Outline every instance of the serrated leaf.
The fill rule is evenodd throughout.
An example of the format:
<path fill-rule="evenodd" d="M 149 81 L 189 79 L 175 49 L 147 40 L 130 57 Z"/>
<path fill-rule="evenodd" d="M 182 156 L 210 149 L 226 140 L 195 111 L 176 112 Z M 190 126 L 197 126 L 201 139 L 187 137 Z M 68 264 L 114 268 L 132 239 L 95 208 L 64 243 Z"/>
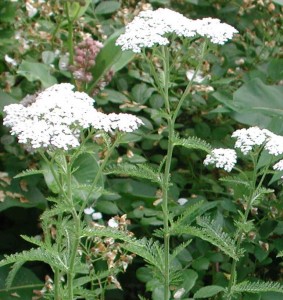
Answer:
<path fill-rule="evenodd" d="M 44 170 L 43 170 L 27 169 L 26 170 L 20 173 L 13 177 L 15 178 L 19 178 L 33 175 L 44 174 Z"/>
<path fill-rule="evenodd" d="M 24 262 L 22 261 L 14 263 L 6 279 L 5 284 L 7 289 L 9 289 L 12 285 L 14 279 L 17 273 L 22 266 L 23 266 Z"/>
<path fill-rule="evenodd" d="M 195 149 L 202 150 L 208 153 L 210 153 L 212 149 L 211 145 L 209 144 L 205 141 L 196 137 L 181 138 L 177 136 L 175 136 L 173 140 L 174 147 L 175 146 L 181 146 L 190 149 Z"/>
<path fill-rule="evenodd" d="M 144 164 L 130 165 L 132 164 L 120 164 L 118 165 L 113 165 L 107 168 L 104 172 L 106 174 L 113 174 L 124 175 L 141 178 L 147 179 L 151 181 L 160 184 L 158 185 L 162 184 L 163 179 L 163 175 L 157 172 L 158 171 L 149 166 Z"/>
<path fill-rule="evenodd" d="M 241 185 L 251 188 L 250 182 L 246 180 L 243 179 L 240 175 L 238 176 L 234 175 L 236 176 L 226 176 L 219 179 L 221 181 L 233 184 Z"/>
<path fill-rule="evenodd" d="M 174 230 L 174 234 L 186 234 L 196 236 L 204 240 L 209 242 L 215 246 L 220 249 L 227 255 L 231 257 L 236 260 L 239 260 L 239 257 L 242 255 L 243 251 L 241 248 L 238 252 L 236 247 L 235 242 L 227 233 L 223 232 L 221 228 L 213 221 L 212 221 L 207 218 L 198 218 L 197 221 L 202 228 L 197 227 L 193 226 L 185 226 L 179 227 Z"/>
<path fill-rule="evenodd" d="M 210 285 L 212 286 L 208 286 L 200 288 L 194 295 L 194 298 L 198 299 L 199 298 L 208 298 L 213 296 L 224 290 L 224 288 L 220 286 L 214 285 Z"/>
<path fill-rule="evenodd" d="M 24 263 L 28 261 L 41 261 L 52 266 L 60 269 L 61 270 L 66 272 L 68 269 L 67 265 L 61 260 L 60 255 L 59 253 L 54 250 L 49 250 L 41 248 L 32 248 L 32 249 L 18 253 L 17 253 L 10 255 L 6 255 L 3 257 L 5 258 L 0 261 L 0 267 L 10 264 L 23 262 Z"/>
<path fill-rule="evenodd" d="M 274 282 L 268 281 L 270 282 L 258 281 L 256 282 L 244 281 L 232 287 L 233 292 L 238 292 L 242 293 L 244 292 L 253 293 L 270 292 L 274 292 L 283 293 L 283 285 L 278 282 Z"/>

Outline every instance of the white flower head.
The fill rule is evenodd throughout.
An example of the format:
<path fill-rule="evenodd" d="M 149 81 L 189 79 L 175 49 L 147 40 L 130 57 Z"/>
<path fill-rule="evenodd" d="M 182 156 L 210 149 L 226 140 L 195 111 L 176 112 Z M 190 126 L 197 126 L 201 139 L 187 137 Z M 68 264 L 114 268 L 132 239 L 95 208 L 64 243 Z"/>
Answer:
<path fill-rule="evenodd" d="M 143 122 L 138 118 L 129 114 L 111 114 L 107 115 L 96 110 L 93 106 L 94 100 L 83 92 L 73 92 L 74 86 L 68 83 L 64 83 L 51 86 L 33 98 L 31 103 L 13 104 L 4 107 L 4 111 L 6 114 L 3 124 L 11 128 L 11 134 L 17 136 L 19 142 L 35 150 L 42 148 L 45 149 L 62 149 L 67 150 L 73 148 L 78 147 L 80 143 L 80 135 L 82 130 L 91 126 L 97 130 L 102 130 L 107 132 L 115 129 L 126 132 L 131 132 L 137 129 Z"/>
<path fill-rule="evenodd" d="M 283 159 L 279 161 L 273 166 L 273 169 L 279 171 L 283 171 Z"/>
<path fill-rule="evenodd" d="M 236 130 L 232 135 L 232 137 L 236 138 L 235 147 L 235 148 L 239 148 L 242 153 L 246 155 L 247 154 L 252 150 L 254 146 L 259 146 L 263 145 L 266 141 L 267 137 L 270 132 L 268 130 L 264 129 L 263 130 L 258 127 L 249 127 L 251 128 Z"/>
<path fill-rule="evenodd" d="M 160 8 L 154 11 L 150 10 L 143 11 L 137 16 L 126 27 L 125 33 L 123 34 L 117 39 L 116 44 L 122 47 L 122 50 L 131 50 L 136 53 L 140 53 L 142 48 L 151 48 L 156 45 L 169 45 L 169 40 L 168 38 L 170 34 L 174 36 L 190 38 L 196 36 L 207 37 L 212 43 L 223 44 L 228 40 L 232 38 L 234 34 L 238 31 L 228 24 L 222 23 L 218 19 L 206 18 L 202 20 L 191 20 L 179 13 L 166 8 Z"/>
<path fill-rule="evenodd" d="M 208 165 L 213 164 L 217 167 L 215 168 L 221 168 L 229 172 L 232 170 L 236 163 L 237 159 L 236 151 L 232 149 L 227 149 L 220 148 L 216 149 L 213 149 L 211 153 L 207 155 L 204 161 L 204 165 Z"/>
<path fill-rule="evenodd" d="M 26 144 L 35 150 L 41 148 L 62 149 L 66 150 L 79 146 L 79 137 L 81 130 L 89 127 L 93 118 L 97 112 L 93 107 L 94 100 L 84 93 L 73 91 L 74 86 L 67 83 L 62 83 L 51 86 L 36 96 L 34 100 L 30 105 L 26 106 L 22 104 L 12 104 L 4 107 L 4 111 L 6 114 L 3 124 L 11 128 L 11 134 L 16 135 L 20 143 Z"/>
<path fill-rule="evenodd" d="M 137 129 L 140 125 L 144 124 L 141 119 L 140 119 L 133 115 L 124 113 L 114 114 L 116 113 L 110 113 L 108 116 L 110 123 L 111 128 L 114 130 L 118 130 L 124 132 L 132 132 Z"/>
<path fill-rule="evenodd" d="M 270 154 L 277 156 L 283 154 L 283 136 L 275 135 L 277 134 L 270 133 L 266 143 L 264 147 Z"/>

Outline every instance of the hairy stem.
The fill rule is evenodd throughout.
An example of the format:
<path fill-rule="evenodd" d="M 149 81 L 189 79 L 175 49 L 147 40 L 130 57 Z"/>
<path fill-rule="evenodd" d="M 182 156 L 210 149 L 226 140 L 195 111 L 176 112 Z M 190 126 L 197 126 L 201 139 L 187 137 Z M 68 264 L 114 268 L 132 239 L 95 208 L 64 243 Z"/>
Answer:
<path fill-rule="evenodd" d="M 74 229 L 74 241 L 72 237 L 71 240 L 73 240 L 73 243 L 70 243 L 70 249 L 68 249 L 70 253 L 69 264 L 67 275 L 67 283 L 68 299 L 74 299 L 73 294 L 73 281 L 75 277 L 75 261 L 80 241 L 80 235 L 81 225 L 80 218 L 75 208 L 73 203 L 72 186 L 72 174 L 71 165 L 66 162 L 67 164 L 66 184 L 67 186 L 67 199 L 66 204 L 71 206 L 72 208 L 71 212 L 72 214 Z"/>
<path fill-rule="evenodd" d="M 170 76 L 169 53 L 167 47 L 162 47 L 163 60 L 164 76 L 164 83 L 163 94 L 162 92 L 164 98 L 166 111 L 168 115 L 167 123 L 168 129 L 168 145 L 166 158 L 164 175 L 164 179 L 162 187 L 162 196 L 163 200 L 162 204 L 163 214 L 164 243 L 164 264 L 164 300 L 170 300 L 170 240 L 169 225 L 169 221 L 168 214 L 169 216 L 168 205 L 168 196 L 170 181 L 170 170 L 172 158 L 173 150 L 173 146 L 174 122 L 173 123 L 170 117 L 171 111 L 170 112 L 169 93 Z"/>
<path fill-rule="evenodd" d="M 257 160 L 252 155 L 253 164 L 254 168 L 251 187 L 251 191 L 249 196 L 248 198 L 247 205 L 245 209 L 244 219 L 243 222 L 246 223 L 251 210 L 254 199 L 254 195 L 257 195 L 257 191 L 261 188 L 269 166 L 269 164 L 266 166 L 262 176 L 259 183 L 257 185 L 258 174 L 256 170 L 256 168 Z M 226 296 L 226 300 L 232 300 L 233 298 L 233 294 L 232 290 L 233 288 L 237 283 L 237 265 L 238 261 L 234 259 L 233 259 L 231 267 L 230 279 L 229 280 L 228 287 L 228 291 Z M 236 241 L 236 254 L 239 251 L 243 240 L 243 236 L 244 232 L 241 230 L 237 230 L 235 237 Z"/>

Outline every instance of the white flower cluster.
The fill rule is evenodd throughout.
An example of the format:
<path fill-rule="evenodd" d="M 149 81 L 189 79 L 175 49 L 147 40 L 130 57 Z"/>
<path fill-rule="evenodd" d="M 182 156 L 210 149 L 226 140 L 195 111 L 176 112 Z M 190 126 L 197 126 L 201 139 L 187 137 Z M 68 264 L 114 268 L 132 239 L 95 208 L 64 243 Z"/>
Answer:
<path fill-rule="evenodd" d="M 247 154 L 252 150 L 253 146 L 260 146 L 264 143 L 266 139 L 266 135 L 264 131 L 257 127 L 251 127 L 247 129 L 240 129 L 235 131 L 232 135 L 232 137 L 236 138 L 235 147 L 235 148 L 239 148 L 242 153 L 246 155 Z"/>
<path fill-rule="evenodd" d="M 211 153 L 207 155 L 205 160 L 204 161 L 204 165 L 214 164 L 218 168 L 222 168 L 228 172 L 232 170 L 236 163 L 237 159 L 236 151 L 232 149 L 227 149 L 219 148 L 218 149 L 214 149 Z"/>
<path fill-rule="evenodd" d="M 232 134 L 232 137 L 236 138 L 235 147 L 239 149 L 244 155 L 247 155 L 255 146 L 260 147 L 260 146 L 270 154 L 276 156 L 283 154 L 283 137 L 273 133 L 266 129 L 261 129 L 255 126 L 247 129 L 243 129 L 237 130 Z M 235 150 L 229 149 L 214 149 L 206 158 L 204 161 L 204 165 L 215 164 L 217 168 L 222 168 L 229 172 L 231 171 L 235 164 L 237 158 Z M 283 158 L 273 166 L 273 170 L 283 171 Z"/>
<path fill-rule="evenodd" d="M 246 155 L 252 150 L 254 146 L 263 146 L 264 148 L 269 154 L 277 156 L 283 153 L 283 137 L 275 134 L 270 131 L 266 129 L 261 129 L 258 127 L 249 127 L 251 128 L 236 130 L 232 135 L 235 139 L 236 137 L 235 148 L 239 148 L 242 153 Z"/>
<path fill-rule="evenodd" d="M 138 118 L 132 115 L 126 114 L 111 114 L 107 115 L 96 110 L 93 106 L 94 100 L 85 93 L 81 92 L 73 92 L 74 86 L 67 83 L 53 85 L 40 93 L 35 97 L 34 102 L 27 106 L 20 104 L 12 104 L 4 107 L 4 111 L 6 114 L 3 124 L 11 128 L 11 134 L 17 136 L 20 143 L 27 145 L 33 149 L 46 148 L 53 149 L 55 148 L 67 150 L 78 146 L 81 131 L 92 126 L 94 129 L 108 131 L 117 130 L 125 132 L 131 132 L 139 127 L 143 122 Z"/>
<path fill-rule="evenodd" d="M 219 19 L 208 18 L 193 20 L 189 19 L 177 12 L 164 8 L 160 8 L 154 11 L 150 10 L 143 11 L 137 16 L 126 27 L 125 33 L 123 34 L 117 39 L 116 44 L 122 47 L 122 50 L 131 50 L 136 53 L 140 53 L 142 48 L 150 48 L 156 45 L 165 45 L 169 44 L 168 34 L 172 34 L 181 38 L 186 37 L 190 38 L 192 37 L 199 36 L 208 38 L 212 43 L 219 44 L 223 44 L 228 40 L 232 38 L 234 34 L 238 32 L 235 28 L 225 23 L 221 23 Z"/>

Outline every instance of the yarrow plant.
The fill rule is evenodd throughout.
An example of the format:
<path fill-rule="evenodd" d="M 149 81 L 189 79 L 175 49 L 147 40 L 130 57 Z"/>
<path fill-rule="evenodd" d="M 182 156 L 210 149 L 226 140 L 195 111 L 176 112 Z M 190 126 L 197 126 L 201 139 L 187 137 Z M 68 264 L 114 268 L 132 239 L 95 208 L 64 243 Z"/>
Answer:
<path fill-rule="evenodd" d="M 283 160 L 278 160 L 277 156 L 281 155 L 283 152 L 282 136 L 277 135 L 266 129 L 261 129 L 255 125 L 255 127 L 245 128 L 237 130 L 231 136 L 236 139 L 234 147 L 243 155 L 250 157 L 252 164 L 252 171 L 250 176 L 236 167 L 237 155 L 235 149 L 213 149 L 204 161 L 205 166 L 211 164 L 218 168 L 224 169 L 225 171 L 230 172 L 234 169 L 240 173 L 238 176 L 225 177 L 221 180 L 228 183 L 235 183 L 244 189 L 242 204 L 244 209 L 244 213 L 240 213 L 239 218 L 235 223 L 237 229 L 233 238 L 236 242 L 234 246 L 234 250 L 240 257 L 243 253 L 242 244 L 248 238 L 250 233 L 255 229 L 251 219 L 249 218 L 252 211 L 257 211 L 257 206 L 261 205 L 261 201 L 267 194 L 271 194 L 274 190 L 265 188 L 263 184 L 267 175 L 273 173 L 270 169 L 271 165 L 274 171 L 283 171 Z M 237 282 L 237 266 L 238 258 L 234 257 L 231 267 L 231 273 L 228 286 L 224 294 L 224 298 L 229 300 L 234 299 L 234 290 L 242 284 Z M 270 282 L 268 283 L 258 283 L 253 286 L 246 286 L 247 290 L 254 288 L 254 292 L 258 291 L 262 291 L 266 288 L 266 291 L 270 290 L 282 292 L 281 287 L 275 288 L 274 284 Z M 268 163 L 261 165 L 259 163 L 261 156 L 269 156 Z M 260 286 L 265 284 L 267 287 Z"/>
<path fill-rule="evenodd" d="M 235 131 L 231 137 L 236 139 L 234 149 L 213 149 L 207 142 L 195 137 L 183 138 L 176 132 L 181 124 L 177 124 L 184 104 L 189 108 L 192 94 L 197 91 L 208 92 L 214 89 L 204 85 L 211 77 L 203 66 L 209 52 L 231 40 L 238 32 L 235 28 L 214 18 L 208 18 L 192 20 L 177 12 L 164 8 L 142 11 L 127 26 L 115 43 L 119 49 L 144 60 L 142 68 L 152 76 L 147 82 L 152 84 L 152 89 L 161 96 L 163 103 L 159 113 L 166 142 L 163 148 L 167 151 L 159 165 L 121 163 L 119 159 L 111 162 L 115 150 L 127 134 L 138 131 L 144 122 L 134 115 L 125 113 L 104 113 L 98 109 L 92 96 L 101 91 L 112 78 L 113 72 L 104 66 L 102 73 L 96 79 L 93 71 L 98 55 L 103 49 L 102 44 L 88 37 L 74 47 L 73 26 L 80 14 L 91 1 L 66 1 L 62 8 L 65 13 L 68 34 L 67 43 L 69 58 L 70 83 L 56 84 L 34 95 L 25 97 L 20 103 L 8 105 L 4 109 L 4 123 L 24 148 L 41 156 L 38 170 L 28 169 L 15 177 L 20 178 L 37 174 L 43 175 L 52 196 L 48 197 L 49 207 L 41 216 L 42 238 L 22 237 L 36 246 L 28 251 L 7 256 L 0 262 L 0 266 L 14 264 L 6 281 L 10 285 L 18 269 L 27 261 L 40 261 L 49 265 L 53 275 L 46 277 L 45 287 L 36 292 L 36 299 L 72 300 L 77 299 L 105 299 L 105 288 L 110 286 L 121 289 L 117 274 L 125 271 L 136 255 L 142 257 L 147 265 L 145 271 L 147 282 L 146 288 L 154 300 L 188 299 L 192 293 L 191 289 L 198 277 L 192 269 L 186 270 L 191 263 L 185 259 L 183 254 L 194 236 L 210 243 L 217 248 L 217 256 L 221 250 L 227 256 L 225 274 L 221 285 L 206 286 L 199 289 L 199 279 L 193 298 L 223 298 L 227 300 L 237 299 L 247 292 L 256 293 L 270 291 L 283 292 L 282 285 L 270 282 L 241 282 L 237 272 L 238 261 L 245 255 L 244 243 L 255 231 L 252 215 L 261 204 L 262 199 L 274 191 L 263 187 L 269 176 L 283 170 L 283 138 L 268 130 L 255 127 Z M 233 175 L 220 179 L 223 183 L 242 187 L 237 202 L 243 208 L 236 211 L 238 215 L 231 227 L 236 230 L 230 236 L 222 229 L 217 220 L 202 216 L 218 203 L 199 201 L 193 204 L 187 199 L 174 193 L 174 177 L 172 173 L 172 160 L 175 147 L 206 151 L 205 166 L 211 165 Z M 106 190 L 107 182 L 104 176 L 109 174 L 131 176 L 150 181 L 157 186 L 156 199 L 152 204 L 162 220 L 162 226 L 153 232 L 151 239 L 136 239 L 129 229 L 131 223 L 126 214 L 107 218 L 98 208 L 99 200 L 112 194 Z M 236 165 L 246 159 L 249 161 L 247 173 L 242 171 Z M 177 246 L 178 241 L 171 236 L 183 237 L 185 241 Z M 184 265 L 178 261 L 178 256 L 183 256 Z M 140 206 L 137 211 L 143 213 L 144 207 Z M 178 84 L 182 77 L 186 85 Z M 96 12 L 104 6 L 97 5 Z M 55 29 L 55 35 L 60 25 Z M 264 158 L 268 163 L 263 164 Z"/>
<path fill-rule="evenodd" d="M 95 212 L 92 207 L 103 191 L 103 180 L 102 173 L 108 160 L 124 134 L 137 130 L 144 123 L 134 115 L 119 113 L 105 114 L 96 110 L 94 106 L 94 100 L 85 93 L 74 91 L 74 86 L 68 83 L 54 85 L 31 97 L 26 98 L 22 103 L 9 105 L 4 108 L 5 113 L 4 124 L 11 128 L 11 134 L 16 136 L 19 142 L 26 148 L 41 155 L 43 162 L 41 170 L 28 170 L 18 177 L 41 173 L 50 178 L 52 183 L 49 187 L 57 197 L 49 198 L 55 205 L 43 214 L 41 218 L 44 237 L 42 241 L 27 237 L 23 238 L 40 247 L 26 252 L 16 254 L 6 258 L 1 264 L 14 263 L 15 270 L 26 261 L 33 260 L 38 260 L 49 264 L 54 273 L 54 283 L 51 289 L 43 289 L 41 294 L 49 299 L 75 299 L 86 294 L 83 288 L 73 283 L 80 278 L 82 272 L 89 275 L 83 281 L 83 285 L 88 284 L 92 285 L 92 290 L 87 292 L 91 297 L 103 296 L 107 283 L 112 283 L 117 287 L 121 286 L 116 278 L 117 272 L 124 271 L 132 260 L 132 255 L 126 253 L 113 238 L 107 242 L 103 237 L 103 232 L 98 238 L 94 232 L 98 228 L 106 230 L 113 227 L 111 219 L 105 226 L 103 216 L 99 211 Z M 96 148 L 94 136 L 100 135 L 104 141 L 103 151 L 106 153 L 99 166 L 95 156 Z M 96 262 L 101 259 L 108 261 L 108 269 L 103 273 L 99 273 L 96 269 Z M 125 238 L 132 235 L 125 227 L 127 223 L 125 214 L 123 227 L 119 225 L 118 230 L 122 230 Z M 80 165 L 82 163 L 91 169 L 85 173 Z M 13 273 L 7 280 L 8 285 L 12 282 Z M 86 217 L 91 214 L 91 219 Z"/>
<path fill-rule="evenodd" d="M 163 98 L 165 105 L 163 112 L 163 116 L 167 123 L 168 138 L 167 143 L 167 153 L 159 168 L 162 173 L 158 175 L 159 180 L 156 180 L 159 185 L 162 192 L 161 199 L 161 203 L 163 215 L 163 226 L 162 233 L 158 232 L 158 236 L 163 237 L 164 244 L 164 248 L 158 250 L 163 254 L 162 261 L 152 262 L 158 271 L 159 275 L 159 285 L 152 289 L 153 293 L 156 293 L 156 289 L 162 289 L 162 299 L 167 300 L 172 298 L 172 289 L 175 295 L 183 295 L 186 291 L 180 281 L 173 279 L 183 277 L 172 265 L 173 257 L 170 251 L 170 236 L 174 234 L 180 234 L 182 219 L 181 217 L 179 221 L 173 222 L 169 206 L 170 197 L 169 192 L 171 184 L 170 171 L 174 146 L 183 146 L 187 148 L 201 149 L 210 152 L 210 147 L 204 142 L 195 138 L 183 139 L 178 136 L 175 131 L 175 124 L 181 108 L 185 100 L 190 92 L 195 79 L 200 72 L 201 67 L 205 57 L 209 50 L 211 44 L 215 44 L 222 45 L 233 37 L 237 32 L 235 28 L 225 23 L 221 23 L 219 19 L 208 18 L 193 20 L 188 18 L 177 12 L 167 9 L 161 8 L 154 11 L 152 10 L 143 11 L 131 22 L 126 26 L 125 33 L 120 36 L 117 40 L 116 45 L 121 46 L 122 50 L 131 50 L 136 53 L 141 53 L 148 64 L 150 72 L 154 80 L 154 86 Z M 186 87 L 182 92 L 178 100 L 177 104 L 172 104 L 170 90 L 172 86 L 172 71 L 174 68 L 174 57 L 186 57 L 187 53 L 182 52 L 182 46 L 177 50 L 173 47 L 175 41 L 186 44 L 189 49 L 196 47 L 201 50 L 194 51 L 192 59 L 198 63 Z M 206 160 L 206 163 L 216 162 L 218 167 L 224 167 L 227 171 L 231 171 L 236 161 L 236 155 L 234 150 L 222 150 L 218 149 L 210 153 Z M 150 56 L 145 52 L 150 49 Z M 156 59 L 160 62 L 158 64 L 154 63 Z M 178 248 L 180 252 L 185 246 Z M 131 171 L 127 173 L 131 176 Z M 176 55 L 175 51 L 179 51 Z"/>

